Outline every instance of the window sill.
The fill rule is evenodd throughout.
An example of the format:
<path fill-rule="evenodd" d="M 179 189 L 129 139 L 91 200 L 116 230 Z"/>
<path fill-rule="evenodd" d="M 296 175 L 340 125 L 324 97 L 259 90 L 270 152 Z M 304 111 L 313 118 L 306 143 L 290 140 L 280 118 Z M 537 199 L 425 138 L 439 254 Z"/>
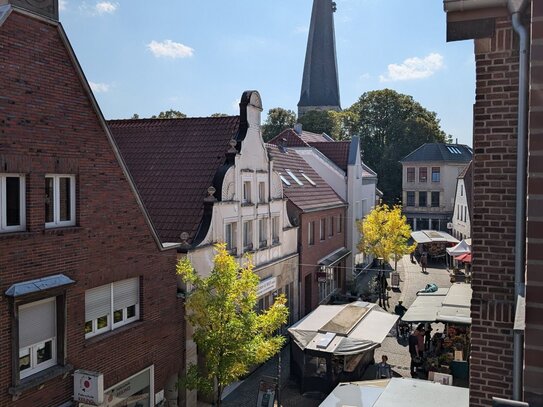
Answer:
<path fill-rule="evenodd" d="M 8 389 L 9 394 L 11 394 L 15 400 L 23 393 L 27 391 L 36 387 L 40 387 L 45 382 L 60 376 L 66 375 L 75 368 L 71 365 L 67 364 L 63 366 L 58 365 L 54 366 L 21 380 L 19 384 Z"/>
<path fill-rule="evenodd" d="M 43 232 L 44 234 L 55 235 L 63 235 L 66 233 L 76 233 L 82 230 L 83 230 L 83 228 L 79 226 L 73 225 L 75 226 L 69 226 L 55 227 L 45 228 Z"/>
<path fill-rule="evenodd" d="M 33 235 L 33 233 L 28 231 L 29 230 L 22 230 L 20 231 L 6 231 L 0 232 L 0 239 L 17 238 L 24 238 L 29 237 Z"/>
<path fill-rule="evenodd" d="M 115 336 L 131 330 L 136 329 L 142 326 L 144 322 L 141 320 L 139 320 L 121 327 L 114 330 L 103 333 L 92 337 L 85 340 L 85 347 L 89 347 L 108 339 L 113 336 Z"/>

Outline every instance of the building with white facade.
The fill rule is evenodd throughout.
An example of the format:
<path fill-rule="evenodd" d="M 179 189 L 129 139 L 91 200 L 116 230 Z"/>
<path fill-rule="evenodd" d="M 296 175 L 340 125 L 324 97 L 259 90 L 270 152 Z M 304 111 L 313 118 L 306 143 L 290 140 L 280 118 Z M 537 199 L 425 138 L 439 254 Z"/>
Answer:
<path fill-rule="evenodd" d="M 471 238 L 471 227 L 472 187 L 472 162 L 470 162 L 458 177 L 454 205 L 454 211 L 452 221 L 452 232 L 453 236 L 460 240 Z"/>
<path fill-rule="evenodd" d="M 425 143 L 417 149 L 409 154 L 400 161 L 403 169 L 402 180 L 403 197 L 402 201 L 403 211 L 413 230 L 424 230 L 428 229 L 446 231 L 448 224 L 452 222 L 455 195 L 458 176 L 472 159 L 473 152 L 471 148 L 465 145 L 437 143 Z"/>

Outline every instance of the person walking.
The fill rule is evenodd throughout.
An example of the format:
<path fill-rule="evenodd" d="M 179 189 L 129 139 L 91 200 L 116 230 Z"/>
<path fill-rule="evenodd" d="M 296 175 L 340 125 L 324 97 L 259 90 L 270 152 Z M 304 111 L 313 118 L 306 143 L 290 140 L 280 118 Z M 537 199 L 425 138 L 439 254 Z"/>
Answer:
<path fill-rule="evenodd" d="M 396 322 L 396 335 L 398 339 L 400 335 L 400 324 L 402 323 L 401 319 L 404 315 L 407 310 L 407 308 L 403 305 L 403 301 L 399 300 L 397 305 L 396 305 L 394 309 L 394 313 L 399 316 L 398 320 Z"/>
<path fill-rule="evenodd" d="M 420 262 L 420 263 L 422 270 L 423 273 L 427 273 L 427 266 L 428 260 L 426 251 L 425 253 L 424 251 L 421 257 Z"/>
<path fill-rule="evenodd" d="M 421 336 L 421 332 L 417 328 L 409 337 L 408 341 L 409 347 L 409 352 L 411 356 L 410 369 L 411 377 L 416 378 L 417 376 L 416 367 L 421 365 L 421 361 L 422 355 L 419 349 L 419 336 Z"/>
<path fill-rule="evenodd" d="M 385 379 L 392 378 L 392 371 L 391 367 L 392 366 L 387 363 L 388 359 L 389 358 L 385 355 L 382 356 L 382 361 L 378 364 L 377 365 L 376 375 L 376 379 Z"/>

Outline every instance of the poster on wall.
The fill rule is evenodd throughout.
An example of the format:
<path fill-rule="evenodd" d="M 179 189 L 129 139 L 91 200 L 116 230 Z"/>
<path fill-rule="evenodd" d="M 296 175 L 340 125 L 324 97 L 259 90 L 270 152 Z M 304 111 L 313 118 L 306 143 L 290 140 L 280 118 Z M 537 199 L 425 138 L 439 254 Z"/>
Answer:
<path fill-rule="evenodd" d="M 273 407 L 275 402 L 276 387 L 276 383 L 274 379 L 270 378 L 265 378 L 260 381 L 258 394 L 257 403 L 256 407 Z"/>

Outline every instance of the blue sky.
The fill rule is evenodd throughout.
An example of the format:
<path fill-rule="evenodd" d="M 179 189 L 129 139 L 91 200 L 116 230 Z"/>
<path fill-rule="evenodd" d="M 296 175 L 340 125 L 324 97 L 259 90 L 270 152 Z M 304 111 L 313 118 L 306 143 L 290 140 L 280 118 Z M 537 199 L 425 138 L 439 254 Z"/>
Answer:
<path fill-rule="evenodd" d="M 101 0 L 95 1 L 61 0 L 60 18 L 101 107 L 107 119 L 129 118 L 134 112 L 146 117 L 171 108 L 182 111 L 190 116 L 205 116 L 218 112 L 230 114 L 238 114 L 237 101 L 245 89 L 257 89 L 261 94 L 265 110 L 279 106 L 296 111 L 299 96 L 312 0 L 191 0 Z M 445 43 L 445 16 L 441 0 L 336 0 L 338 9 L 335 15 L 337 51 L 342 108 L 349 107 L 364 92 L 388 87 L 412 96 L 425 107 L 437 113 L 444 130 L 463 143 L 471 145 L 472 133 L 472 105 L 474 101 L 475 75 L 472 41 Z"/>

